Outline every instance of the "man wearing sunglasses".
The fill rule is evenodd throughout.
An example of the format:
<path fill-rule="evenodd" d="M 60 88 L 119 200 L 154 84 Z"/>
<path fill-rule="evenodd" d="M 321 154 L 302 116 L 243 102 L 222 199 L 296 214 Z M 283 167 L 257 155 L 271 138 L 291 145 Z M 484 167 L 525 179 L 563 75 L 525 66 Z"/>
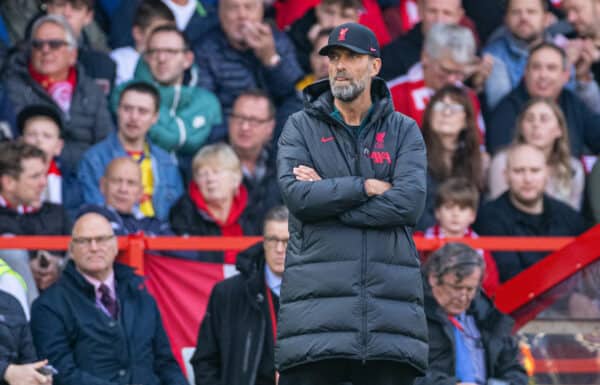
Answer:
<path fill-rule="evenodd" d="M 107 96 L 110 92 L 114 84 L 116 75 L 116 64 L 107 53 L 92 48 L 93 44 L 91 36 L 85 28 L 94 22 L 94 10 L 95 0 L 43 0 L 47 15 L 59 15 L 65 18 L 73 30 L 78 42 L 78 61 L 84 68 L 88 76 L 94 79 Z M 45 14 L 41 13 L 33 19 L 32 23 Z"/>
<path fill-rule="evenodd" d="M 29 50 L 17 53 L 10 57 L 2 79 L 17 114 L 25 107 L 32 104 L 49 105 L 59 110 L 64 124 L 65 143 L 59 159 L 63 176 L 75 172 L 77 164 L 82 154 L 88 147 L 104 138 L 113 128 L 111 117 L 102 91 L 77 63 L 77 41 L 73 32 L 67 21 L 61 16 L 50 15 L 39 18 L 33 25 Z"/>
<path fill-rule="evenodd" d="M 57 382 L 63 385 L 106 384 L 188 385 L 173 355 L 155 301 L 145 289 L 141 277 L 134 274 L 132 268 L 114 262 L 118 252 L 118 243 L 108 219 L 96 213 L 87 213 L 80 217 L 74 225 L 69 250 L 71 257 L 60 280 L 46 291 L 33 305 L 31 327 L 33 337 L 37 352 L 47 358 L 58 371 Z"/>
<path fill-rule="evenodd" d="M 468 246 L 458 243 L 449 243 L 429 256 L 423 267 L 425 286 L 425 308 L 429 337 L 429 367 L 425 376 L 416 380 L 415 385 L 466 385 L 470 384 L 525 385 L 529 381 L 518 359 L 519 353 L 516 341 L 511 335 L 513 320 L 498 311 L 490 300 L 482 294 L 480 288 L 485 266 L 484 260 L 479 253 Z"/>

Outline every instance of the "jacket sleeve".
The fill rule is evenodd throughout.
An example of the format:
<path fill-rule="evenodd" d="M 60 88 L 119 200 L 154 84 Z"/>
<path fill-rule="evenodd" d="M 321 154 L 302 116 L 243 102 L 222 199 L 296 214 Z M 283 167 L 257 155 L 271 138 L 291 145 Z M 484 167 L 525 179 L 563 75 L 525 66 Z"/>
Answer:
<path fill-rule="evenodd" d="M 301 165 L 317 168 L 310 155 L 307 144 L 302 135 L 301 120 L 304 113 L 291 117 L 286 123 L 278 143 L 277 166 L 279 183 L 283 199 L 290 211 L 302 221 L 316 221 L 334 217 L 366 201 L 368 197 L 364 188 L 364 178 L 355 176 L 328 178 L 313 182 L 298 181 L 292 171 L 294 167 Z"/>
<path fill-rule="evenodd" d="M 489 124 L 486 131 L 486 146 L 489 152 L 493 155 L 502 147 L 509 144 L 512 141 L 516 119 L 519 112 L 518 108 L 510 98 L 509 94 L 503 98 L 492 112 L 490 117 Z"/>
<path fill-rule="evenodd" d="M 292 43 L 284 33 L 279 33 L 274 31 L 273 33 L 277 52 L 281 58 L 278 64 L 271 68 L 262 67 L 269 92 L 274 98 L 281 98 L 290 95 L 296 95 L 295 89 L 295 85 L 298 80 L 302 78 L 303 72 L 297 60 L 295 49 Z"/>
<path fill-rule="evenodd" d="M 381 195 L 372 197 L 366 202 L 359 206 L 345 212 L 338 217 L 345 225 L 363 227 L 414 226 L 424 210 L 427 178 L 426 152 L 424 142 L 417 125 L 412 120 L 406 127 L 406 132 L 395 155 L 393 174 L 391 180 L 392 188 Z"/>
<path fill-rule="evenodd" d="M 595 154 L 600 153 L 600 127 L 597 122 L 600 121 L 600 114 L 596 113 L 590 110 L 582 101 L 580 107 L 584 116 L 584 129 L 583 133 L 585 145 Z"/>
<path fill-rule="evenodd" d="M 508 70 L 505 63 L 497 56 L 493 55 L 494 61 L 491 74 L 486 80 L 484 84 L 484 89 L 486 97 L 487 106 L 491 110 L 496 107 L 503 97 L 510 93 L 513 88 Z"/>
<path fill-rule="evenodd" d="M 506 381 L 512 385 L 526 385 L 528 382 L 528 378 L 523 367 L 519 361 L 519 349 L 516 340 L 511 335 L 507 335 L 502 338 L 503 347 L 495 363 L 494 376 L 502 380 Z"/>
<path fill-rule="evenodd" d="M 194 369 L 195 381 L 195 385 L 221 385 L 221 353 L 219 337 L 219 331 L 220 317 L 217 296 L 219 286 L 215 286 L 211 295 L 208 306 L 199 330 L 197 341 L 196 349 L 190 361 Z"/>
<path fill-rule="evenodd" d="M 107 100 L 98 86 L 98 93 L 97 100 L 98 98 L 97 112 L 95 122 L 93 129 L 94 131 L 95 139 L 94 143 L 98 142 L 105 138 L 108 134 L 114 130 L 113 121 L 109 109 Z"/>
<path fill-rule="evenodd" d="M 97 166 L 101 164 L 101 163 L 94 154 L 89 151 L 83 155 L 81 160 L 80 160 L 77 172 L 77 178 L 81 188 L 83 203 L 101 205 L 104 203 L 104 199 L 100 191 L 99 184 L 101 173 L 105 171 Z"/>
<path fill-rule="evenodd" d="M 47 358 L 50 364 L 54 366 L 59 372 L 55 377 L 57 383 L 64 385 L 118 385 L 118 383 L 104 380 L 94 376 L 89 373 L 79 369 L 75 361 L 71 350 L 67 327 L 67 320 L 63 319 L 59 314 L 55 312 L 46 304 L 40 303 L 40 298 L 32 305 L 31 324 L 31 329 L 35 345 L 40 357 Z"/>
<path fill-rule="evenodd" d="M 156 324 L 153 341 L 154 359 L 153 367 L 154 371 L 161 380 L 161 385 L 188 385 L 186 380 L 179 366 L 174 358 L 168 338 L 164 329 L 161 317 L 156 304 L 153 299 L 152 302 L 156 319 Z"/>

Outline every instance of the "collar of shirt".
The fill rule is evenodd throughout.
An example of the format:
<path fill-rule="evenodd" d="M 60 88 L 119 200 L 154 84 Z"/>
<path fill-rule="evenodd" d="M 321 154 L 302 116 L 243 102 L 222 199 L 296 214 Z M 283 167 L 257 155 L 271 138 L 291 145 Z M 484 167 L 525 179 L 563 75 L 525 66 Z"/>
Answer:
<path fill-rule="evenodd" d="M 349 130 L 352 135 L 358 136 L 362 130 L 369 120 L 371 114 L 373 110 L 373 103 L 369 108 L 364 118 L 362 119 L 361 123 L 358 127 L 349 125 L 344 121 L 343 117 L 340 112 L 334 104 L 333 109 L 330 115 L 332 117 L 338 121 L 348 130 Z"/>
<path fill-rule="evenodd" d="M 110 273 L 110 274 L 105 281 L 101 281 L 82 272 L 81 273 L 88 282 L 93 285 L 96 298 L 98 300 L 100 299 L 101 295 L 99 288 L 101 284 L 105 284 L 109 289 L 111 297 L 116 300 L 116 291 L 115 286 L 114 271 Z"/>
<path fill-rule="evenodd" d="M 269 151 L 265 148 L 263 148 L 256 162 L 255 167 L 254 173 L 250 172 L 246 166 L 242 166 L 242 172 L 244 177 L 254 182 L 257 182 L 263 179 L 266 174 L 267 165 L 267 161 L 269 156 Z"/>
<path fill-rule="evenodd" d="M 271 270 L 266 263 L 265 266 L 265 278 L 267 286 L 279 297 L 280 295 L 280 291 L 282 278 L 271 271 Z"/>

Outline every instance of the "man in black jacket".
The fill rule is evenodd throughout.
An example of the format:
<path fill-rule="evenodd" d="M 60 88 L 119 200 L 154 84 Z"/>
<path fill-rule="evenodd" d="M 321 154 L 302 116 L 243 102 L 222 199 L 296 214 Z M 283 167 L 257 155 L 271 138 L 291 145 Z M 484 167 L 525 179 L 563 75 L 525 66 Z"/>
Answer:
<path fill-rule="evenodd" d="M 4 321 L 0 323 L 0 385 L 52 385 L 52 377 L 41 374 L 38 370 L 47 364 L 47 360 L 36 361 L 36 355 L 32 340 L 30 329 L 24 312 L 18 300 L 6 292 L 0 290 L 0 315 Z"/>
<path fill-rule="evenodd" d="M 415 121 L 394 111 L 388 89 L 382 79 L 375 78 L 381 66 L 379 45 L 372 31 L 358 24 L 346 23 L 334 29 L 321 53 L 329 57 L 329 79 L 318 82 L 305 89 L 305 109 L 290 117 L 279 140 L 278 175 L 283 198 L 290 211 L 290 235 L 281 295 L 276 362 L 281 374 L 280 385 L 329 384 L 350 381 L 354 384 L 409 384 L 427 367 L 427 337 L 418 256 L 411 237 L 413 228 L 423 209 L 426 184 L 426 160 L 424 143 Z"/>
<path fill-rule="evenodd" d="M 449 243 L 429 256 L 424 266 L 426 285 L 425 307 L 429 337 L 429 367 L 425 376 L 416 381 L 415 385 L 487 384 L 490 379 L 496 379 L 496 384 L 511 385 L 524 385 L 528 383 L 527 377 L 518 359 L 519 350 L 516 341 L 511 335 L 513 320 L 498 311 L 487 297 L 482 294 L 480 288 L 485 266 L 483 259 L 478 252 L 463 244 Z"/>
<path fill-rule="evenodd" d="M 199 331 L 197 348 L 191 362 L 194 368 L 196 385 L 275 385 L 274 350 L 276 327 L 276 317 L 279 306 L 280 285 L 284 268 L 285 250 L 289 238 L 288 227 L 288 210 L 281 205 L 270 210 L 265 218 L 263 233 L 265 243 L 253 247 L 238 256 L 237 265 L 240 274 L 217 284 L 212 291 L 207 310 Z"/>
<path fill-rule="evenodd" d="M 63 385 L 84 385 L 131 384 L 156 385 L 188 385 L 174 357 L 155 301 L 145 289 L 142 278 L 134 274 L 132 268 L 114 262 L 118 252 L 118 244 L 110 223 L 102 216 L 96 213 L 89 213 L 80 217 L 74 226 L 69 251 L 72 257 L 59 281 L 44 292 L 32 306 L 31 329 L 36 349 L 40 355 L 48 357 L 49 362 L 58 370 L 57 382 Z"/>
<path fill-rule="evenodd" d="M 544 193 L 549 175 L 545 155 L 540 149 L 527 144 L 519 144 L 509 148 L 507 154 L 507 161 L 505 173 L 508 190 L 495 200 L 487 203 L 480 209 L 474 228 L 479 235 L 500 236 L 529 236 L 533 237 L 548 236 L 577 236 L 586 230 L 586 224 L 580 214 L 564 203 L 550 197 Z M 493 253 L 498 269 L 501 283 L 506 281 L 545 257 L 547 253 L 531 251 L 505 251 Z"/>

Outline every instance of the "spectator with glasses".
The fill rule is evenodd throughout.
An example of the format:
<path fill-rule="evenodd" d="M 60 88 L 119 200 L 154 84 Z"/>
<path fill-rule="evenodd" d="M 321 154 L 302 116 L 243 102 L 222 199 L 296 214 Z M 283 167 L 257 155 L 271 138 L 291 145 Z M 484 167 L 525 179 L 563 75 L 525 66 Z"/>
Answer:
<path fill-rule="evenodd" d="M 425 287 L 425 307 L 429 336 L 429 366 L 425 376 L 417 379 L 414 385 L 446 385 L 489 384 L 491 379 L 497 380 L 493 384 L 527 385 L 527 376 L 518 359 L 519 352 L 517 342 L 511 335 L 513 320 L 498 311 L 493 304 L 480 290 L 485 268 L 484 260 L 478 252 L 463 244 L 457 243 L 449 243 L 430 255 L 423 267 Z"/>
<path fill-rule="evenodd" d="M 64 126 L 64 147 L 59 158 L 63 176 L 76 172 L 76 167 L 84 151 L 105 137 L 113 128 L 112 120 L 106 104 L 106 99 L 102 91 L 77 62 L 77 40 L 68 22 L 62 16 L 48 15 L 40 18 L 33 24 L 29 49 L 25 52 L 15 54 L 10 57 L 2 77 L 7 92 L 17 114 L 28 105 L 36 104 L 49 105 L 59 110 Z"/>
<path fill-rule="evenodd" d="M 266 215 L 263 227 L 264 241 L 262 245 L 256 245 L 239 255 L 237 265 L 240 274 L 219 283 L 213 288 L 206 313 L 200 327 L 196 351 L 190 361 L 194 369 L 196 384 L 264 384 L 275 385 L 274 351 L 277 326 L 277 315 L 279 308 L 279 298 L 287 244 L 289 238 L 288 225 L 288 209 L 282 205 L 271 209 Z"/>
<path fill-rule="evenodd" d="M 249 196 L 248 205 L 248 210 L 252 212 L 257 221 L 261 222 L 269 209 L 282 203 L 280 191 L 277 181 L 274 149 L 271 144 L 275 125 L 275 107 L 268 94 L 260 90 L 249 90 L 240 94 L 234 103 L 232 112 L 228 121 L 228 128 L 229 142 L 242 164 L 243 182 L 248 191 Z"/>
<path fill-rule="evenodd" d="M 68 263 L 60 280 L 46 291 L 33 305 L 31 327 L 34 343 L 38 353 L 46 358 L 59 371 L 55 377 L 59 385 L 103 384 L 186 385 L 186 381 L 174 357 L 155 301 L 145 289 L 142 278 L 133 273 L 133 268 L 114 262 L 118 252 L 118 244 L 110 223 L 101 214 L 89 213 L 80 217 L 74 225 L 69 250 L 72 259 Z"/>
<path fill-rule="evenodd" d="M 143 195 L 136 206 L 136 210 L 141 215 L 166 220 L 171 207 L 183 193 L 183 183 L 175 159 L 163 149 L 156 145 L 147 135 L 152 126 L 158 119 L 160 99 L 158 91 L 151 84 L 140 82 L 131 82 L 125 86 L 120 94 L 117 112 L 117 120 L 118 130 L 110 134 L 106 139 L 94 146 L 85 153 L 79 165 L 78 178 L 82 191 L 84 203 L 89 204 L 102 205 L 107 203 L 101 192 L 100 183 L 106 168 L 113 159 L 126 156 L 130 157 L 139 164 L 142 176 Z"/>
<path fill-rule="evenodd" d="M 139 62 L 134 73 L 133 81 L 142 81 L 150 83 L 158 88 L 160 95 L 160 107 L 157 121 L 150 130 L 149 135 L 150 139 L 159 146 L 169 152 L 174 152 L 185 157 L 192 157 L 207 140 L 215 126 L 221 125 L 222 119 L 221 107 L 215 95 L 203 88 L 196 86 L 197 75 L 194 70 L 190 73 L 194 60 L 194 56 L 188 45 L 184 34 L 173 25 L 164 25 L 156 28 L 152 31 L 148 38 L 144 55 L 144 60 Z M 118 91 L 113 97 L 113 102 L 115 106 L 118 99 Z"/>
<path fill-rule="evenodd" d="M 194 157 L 192 163 L 192 180 L 189 184 L 187 194 L 183 195 L 171 208 L 169 220 L 173 231 L 179 235 L 210 236 L 231 236 L 254 235 L 260 234 L 260 224 L 252 212 L 248 209 L 249 197 L 247 188 L 242 184 L 242 164 L 234 151 L 229 145 L 222 143 L 204 146 Z M 202 261 L 235 264 L 237 256 L 237 251 L 231 250 L 219 251 L 197 252 L 197 259 Z"/>
<path fill-rule="evenodd" d="M 445 86 L 434 94 L 425 110 L 422 130 L 427 149 L 428 166 L 426 203 L 424 212 L 417 225 L 417 230 L 423 230 L 435 224 L 435 198 L 438 186 L 448 179 L 455 177 L 464 178 L 470 181 L 481 192 L 484 185 L 485 166 L 490 158 L 480 150 L 480 135 L 476 125 L 475 111 L 468 94 L 464 89 L 454 86 Z"/>

